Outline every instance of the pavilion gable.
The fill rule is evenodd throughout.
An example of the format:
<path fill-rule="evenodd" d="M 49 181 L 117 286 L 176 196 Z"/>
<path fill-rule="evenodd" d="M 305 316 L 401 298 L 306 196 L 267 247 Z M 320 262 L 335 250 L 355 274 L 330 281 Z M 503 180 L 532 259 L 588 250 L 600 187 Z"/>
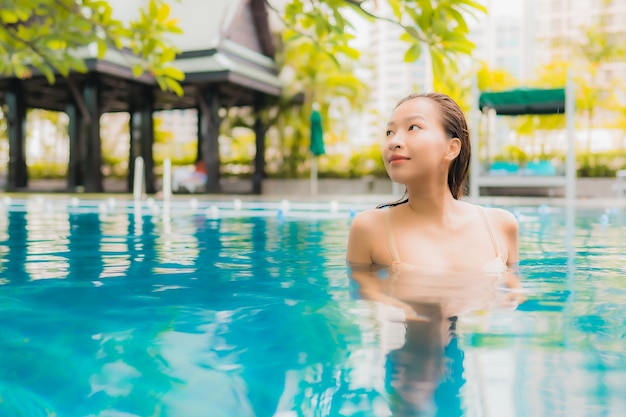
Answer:
<path fill-rule="evenodd" d="M 161 90 L 149 73 L 135 78 L 131 69 L 137 57 L 129 56 L 116 50 L 110 50 L 100 59 L 90 47 L 76 52 L 76 56 L 85 60 L 87 73 L 72 73 L 67 77 L 58 77 L 53 85 L 39 73 L 26 80 L 0 76 L 0 102 L 7 105 L 10 129 L 9 135 L 10 149 L 7 190 L 15 190 L 27 187 L 28 177 L 26 160 L 24 123 L 27 108 L 35 107 L 66 112 L 70 119 L 69 131 L 70 151 L 68 169 L 68 190 L 83 189 L 88 192 L 103 192 L 101 165 L 100 116 L 108 112 L 128 112 L 130 116 L 130 142 L 128 188 L 132 188 L 135 158 L 142 156 L 144 164 L 146 193 L 155 193 L 152 147 L 154 140 L 153 112 L 161 110 L 196 108 L 198 115 L 198 159 L 204 161 L 207 168 L 207 192 L 220 192 L 219 143 L 220 109 L 235 106 L 252 106 L 259 117 L 260 110 L 281 93 L 281 84 L 274 58 L 274 47 L 265 0 L 182 0 L 169 3 L 171 18 L 178 18 L 183 34 L 169 35 L 172 42 L 180 52 L 173 64 L 186 74 L 182 84 L 184 96 Z M 255 157 L 255 175 L 253 179 L 253 191 L 259 194 L 264 171 L 264 129 L 259 118 L 255 125 L 257 151 Z M 117 19 L 132 20 L 147 0 L 109 0 Z"/>

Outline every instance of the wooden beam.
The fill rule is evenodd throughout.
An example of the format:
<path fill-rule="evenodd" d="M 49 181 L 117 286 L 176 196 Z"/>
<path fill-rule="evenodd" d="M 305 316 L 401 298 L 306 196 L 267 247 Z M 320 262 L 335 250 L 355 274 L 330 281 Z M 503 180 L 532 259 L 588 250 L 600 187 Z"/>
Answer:
<path fill-rule="evenodd" d="M 73 98 L 78 108 L 85 123 L 91 123 L 92 117 L 85 101 L 77 86 L 72 78 L 68 77 L 66 80 L 70 91 Z"/>

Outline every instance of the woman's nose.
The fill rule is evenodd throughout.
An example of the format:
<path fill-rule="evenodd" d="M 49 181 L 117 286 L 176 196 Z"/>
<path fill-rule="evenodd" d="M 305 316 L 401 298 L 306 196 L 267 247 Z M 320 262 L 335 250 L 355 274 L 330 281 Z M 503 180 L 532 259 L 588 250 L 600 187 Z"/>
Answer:
<path fill-rule="evenodd" d="M 402 139 L 399 134 L 395 134 L 388 142 L 388 149 L 390 150 L 401 149 L 403 145 L 403 143 Z"/>

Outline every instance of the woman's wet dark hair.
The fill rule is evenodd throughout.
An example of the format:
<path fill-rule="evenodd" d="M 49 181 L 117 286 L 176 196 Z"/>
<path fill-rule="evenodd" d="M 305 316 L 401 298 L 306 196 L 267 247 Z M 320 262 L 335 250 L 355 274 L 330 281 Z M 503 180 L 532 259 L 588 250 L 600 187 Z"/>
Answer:
<path fill-rule="evenodd" d="M 432 100 L 439 106 L 440 120 L 444 130 L 447 134 L 448 138 L 458 138 L 461 143 L 461 149 L 459 154 L 453 161 L 450 166 L 448 174 L 448 185 L 452 194 L 455 199 L 461 198 L 465 191 L 465 185 L 469 169 L 471 153 L 469 130 L 465 116 L 461 108 L 452 98 L 445 94 L 439 93 L 431 92 L 429 93 L 414 93 L 405 97 L 398 102 L 394 110 L 404 103 L 413 99 L 424 98 Z M 398 200 L 394 202 L 381 204 L 376 208 L 391 207 L 408 202 L 405 190 L 405 194 Z"/>

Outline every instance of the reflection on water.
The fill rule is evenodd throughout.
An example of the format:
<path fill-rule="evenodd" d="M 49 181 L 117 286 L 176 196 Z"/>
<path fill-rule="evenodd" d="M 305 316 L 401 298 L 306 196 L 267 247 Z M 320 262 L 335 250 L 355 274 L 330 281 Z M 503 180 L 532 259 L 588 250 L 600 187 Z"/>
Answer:
<path fill-rule="evenodd" d="M 396 417 L 421 416 L 462 416 L 461 390 L 465 383 L 464 368 L 464 352 L 460 346 L 456 332 L 457 321 L 464 316 L 501 308 L 514 309 L 523 300 L 521 292 L 517 288 L 517 276 L 502 265 L 498 271 L 486 272 L 482 270 L 457 272 L 421 268 L 411 265 L 401 264 L 382 269 L 369 265 L 352 264 L 349 271 L 355 294 L 376 304 L 380 322 L 384 330 L 379 333 L 386 358 L 386 395 L 389 407 L 387 413 Z M 508 285 L 515 282 L 515 289 Z"/>
<path fill-rule="evenodd" d="M 394 416 L 415 415 L 476 416 L 617 416 L 626 406 L 626 355 L 624 351 L 626 216 L 622 210 L 578 210 L 570 225 L 562 208 L 511 207 L 520 220 L 522 271 L 526 298 L 518 305 L 489 276 L 468 288 L 454 276 L 422 277 L 411 281 L 420 291 L 392 285 L 387 295 L 400 288 L 420 296 L 397 297 L 415 313 L 412 319 L 401 305 L 355 298 L 347 277 L 344 259 L 349 219 L 224 218 L 215 220 L 195 215 L 165 217 L 111 210 L 105 213 L 90 213 L 31 205 L 22 211 L 7 210 L 0 219 L 0 416 L 255 416 Z"/>

